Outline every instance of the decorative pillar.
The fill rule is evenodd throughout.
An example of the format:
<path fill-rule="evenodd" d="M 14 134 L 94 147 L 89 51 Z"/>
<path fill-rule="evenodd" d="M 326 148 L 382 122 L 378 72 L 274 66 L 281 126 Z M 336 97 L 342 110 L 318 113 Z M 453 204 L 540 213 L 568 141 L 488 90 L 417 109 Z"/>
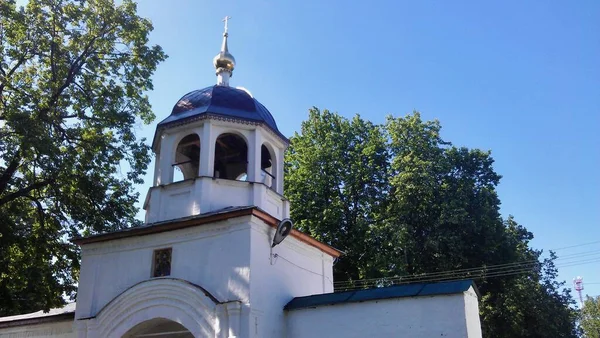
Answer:
<path fill-rule="evenodd" d="M 213 132 L 211 123 L 209 121 L 205 121 L 202 128 L 200 148 L 200 153 L 199 176 L 204 176 L 213 177 L 214 173 L 214 168 L 215 144 L 216 140 L 213 140 Z"/>
<path fill-rule="evenodd" d="M 285 149 L 280 149 L 278 148 L 274 151 L 277 151 L 276 157 L 277 157 L 278 164 L 276 168 L 277 168 L 277 173 L 275 173 L 276 179 L 276 189 L 275 191 L 281 195 L 283 195 L 284 191 L 284 159 Z"/>
<path fill-rule="evenodd" d="M 229 334 L 228 330 L 226 306 L 223 304 L 217 304 L 215 313 L 216 315 L 216 319 L 214 329 L 215 327 L 215 338 L 227 338 Z"/>
<path fill-rule="evenodd" d="M 161 161 L 159 165 L 160 169 L 159 180 L 158 185 L 164 185 L 172 183 L 173 177 L 173 167 L 172 167 L 174 156 L 174 147 L 173 143 L 175 135 L 169 134 L 165 132 L 162 137 L 159 156 L 156 161 Z"/>
<path fill-rule="evenodd" d="M 160 175 L 161 171 L 160 164 L 160 149 L 155 153 L 154 164 L 154 175 L 153 186 L 157 186 L 160 185 Z"/>
<path fill-rule="evenodd" d="M 261 163 L 260 165 L 261 155 L 262 136 L 258 129 L 254 129 L 251 134 L 249 141 L 248 148 L 249 151 L 248 156 L 248 181 L 253 182 L 261 182 Z"/>
<path fill-rule="evenodd" d="M 229 334 L 228 338 L 236 338 L 240 336 L 241 322 L 241 303 L 238 301 L 234 301 L 226 304 L 227 314 L 228 314 Z"/>

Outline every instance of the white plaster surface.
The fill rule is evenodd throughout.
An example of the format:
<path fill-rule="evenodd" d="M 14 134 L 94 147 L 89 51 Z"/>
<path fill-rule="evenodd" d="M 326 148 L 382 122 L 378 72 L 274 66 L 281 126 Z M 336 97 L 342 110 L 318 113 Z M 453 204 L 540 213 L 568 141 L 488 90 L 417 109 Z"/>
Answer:
<path fill-rule="evenodd" d="M 271 242 L 274 229 L 255 216 L 245 216 L 224 221 L 162 233 L 84 245 L 82 251 L 82 265 L 76 318 L 81 319 L 100 316 L 105 316 L 104 312 L 122 313 L 121 307 L 127 305 L 128 301 L 119 301 L 120 307 L 114 307 L 115 300 L 137 284 L 151 279 L 153 250 L 163 248 L 172 247 L 172 264 L 170 277 L 188 281 L 202 287 L 220 302 L 240 302 L 239 327 L 238 337 L 281 337 L 285 335 L 283 306 L 294 297 L 332 291 L 332 257 L 313 247 L 290 236 L 272 250 L 277 256 L 271 260 Z M 133 315 L 122 327 L 127 328 L 139 324 L 139 320 L 153 318 L 147 314 Z M 229 319 L 228 315 L 218 320 L 221 324 L 213 324 L 214 332 L 224 332 L 221 326 Z M 165 305 L 178 297 L 164 296 L 162 301 Z M 111 318 L 129 318 L 124 315 L 111 315 Z M 98 325 L 102 326 L 111 321 L 97 321 Z M 198 316 L 207 317 L 206 313 L 191 318 L 199 322 Z M 135 301 L 144 304 L 143 299 L 138 297 Z M 218 316 L 207 320 L 214 323 Z M 207 331 L 212 337 L 217 334 Z"/>
<path fill-rule="evenodd" d="M 72 338 L 77 337 L 73 327 L 74 324 L 72 320 L 64 320 L 55 322 L 30 325 L 26 325 L 15 327 L 0 328 L 0 337 L 3 338 L 41 337 L 64 338 Z"/>
<path fill-rule="evenodd" d="M 477 304 L 470 301 L 472 297 L 466 294 L 444 295 L 429 297 L 419 297 L 401 298 L 362 302 L 358 303 L 347 303 L 303 309 L 292 310 L 287 313 L 287 338 L 314 338 L 337 337 L 351 338 L 366 337 L 393 337 L 428 338 L 433 337 L 456 338 L 481 338 L 481 332 L 469 327 L 465 319 L 466 315 L 477 316 L 478 322 Z M 472 324 L 475 318 L 471 318 Z"/>
<path fill-rule="evenodd" d="M 106 242 L 95 243 L 82 246 L 82 264 L 78 294 L 77 318 L 94 316 L 115 297 L 134 285 L 152 278 L 152 262 L 154 249 L 172 247 L 171 277 L 188 281 L 203 287 L 221 302 L 236 300 L 248 301 L 248 289 L 250 246 L 250 215 L 226 221 L 140 237 L 132 237 Z"/>
<path fill-rule="evenodd" d="M 480 319 L 479 312 L 478 301 L 478 297 L 473 288 L 471 288 L 465 292 L 465 317 L 467 328 L 468 337 L 482 337 L 482 332 Z"/>
<path fill-rule="evenodd" d="M 332 275 L 333 257 L 290 236 L 271 250 L 270 246 L 274 229 L 261 226 L 257 221 L 252 227 L 251 240 L 250 298 L 251 304 L 250 325 L 248 337 L 285 337 L 285 321 L 283 307 L 295 297 L 324 293 L 333 291 Z"/>
<path fill-rule="evenodd" d="M 36 318 L 40 318 L 75 312 L 76 304 L 72 302 L 65 305 L 64 307 L 51 309 L 47 312 L 44 312 L 43 310 L 31 313 L 19 315 L 3 317 L 0 317 L 0 323 L 18 320 L 23 320 Z"/>

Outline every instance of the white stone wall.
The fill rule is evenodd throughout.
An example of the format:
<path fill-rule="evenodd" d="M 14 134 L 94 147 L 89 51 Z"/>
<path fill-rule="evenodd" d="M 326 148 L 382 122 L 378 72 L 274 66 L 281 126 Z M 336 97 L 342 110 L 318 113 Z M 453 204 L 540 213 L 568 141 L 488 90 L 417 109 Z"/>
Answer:
<path fill-rule="evenodd" d="M 467 328 L 468 337 L 482 337 L 482 332 L 478 304 L 478 297 L 473 288 L 471 288 L 465 292 L 465 316 Z"/>
<path fill-rule="evenodd" d="M 77 336 L 73 328 L 74 323 L 70 320 L 66 321 L 62 321 L 50 323 L 46 323 L 14 327 L 4 328 L 0 328 L 0 338 L 42 337 L 63 338 L 73 338 Z"/>
<path fill-rule="evenodd" d="M 427 338 L 435 337 L 454 338 L 481 338 L 481 330 L 474 326 L 479 324 L 477 300 L 470 291 L 462 294 L 389 299 L 356 303 L 348 303 L 287 311 L 287 338 L 317 338 L 342 337 L 346 338 L 371 337 L 388 337 Z"/>
<path fill-rule="evenodd" d="M 152 262 L 154 249 L 172 247 L 172 264 L 170 277 L 182 279 L 202 286 L 220 301 L 242 300 L 248 302 L 248 291 L 250 256 L 250 215 L 216 223 L 138 237 L 132 237 L 106 242 L 94 243 L 82 246 L 82 266 L 80 276 L 76 314 L 77 318 L 95 316 L 107 303 L 129 288 L 138 283 L 152 278 Z"/>
<path fill-rule="evenodd" d="M 151 279 L 153 250 L 172 247 L 172 265 L 170 277 L 186 280 L 202 287 L 221 302 L 238 302 L 241 306 L 239 318 L 240 331 L 238 337 L 283 337 L 285 333 L 283 306 L 295 297 L 332 291 L 332 257 L 316 248 L 290 236 L 273 249 L 273 253 L 279 255 L 271 260 L 271 243 L 274 229 L 256 216 L 245 216 L 208 225 L 197 226 L 163 233 L 84 245 L 82 251 L 82 266 L 80 278 L 76 318 L 94 317 L 114 299 L 136 284 Z M 220 325 L 224 324 L 225 320 L 220 320 Z"/>
<path fill-rule="evenodd" d="M 253 224 L 251 236 L 252 249 L 251 254 L 250 289 L 251 311 L 249 337 L 258 338 L 276 338 L 285 337 L 285 320 L 283 307 L 295 297 L 333 292 L 333 258 L 329 255 L 300 241 L 289 235 L 284 241 L 272 249 L 270 247 L 275 229 L 262 226 L 257 222 Z"/>

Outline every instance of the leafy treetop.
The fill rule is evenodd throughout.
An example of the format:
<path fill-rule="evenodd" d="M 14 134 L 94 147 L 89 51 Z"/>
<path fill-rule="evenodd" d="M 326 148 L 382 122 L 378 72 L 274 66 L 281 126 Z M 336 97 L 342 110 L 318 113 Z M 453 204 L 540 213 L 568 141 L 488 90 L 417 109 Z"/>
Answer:
<path fill-rule="evenodd" d="M 151 78 L 157 66 L 166 56 L 160 47 L 148 45 L 148 37 L 153 28 L 150 21 L 136 15 L 136 4 L 130 0 L 124 0 L 117 6 L 113 0 L 29 0 L 26 7 L 18 8 L 14 0 L 2 0 L 0 4 L 0 316 L 48 308 L 62 304 L 62 294 L 72 292 L 78 269 L 78 250 L 66 240 L 71 237 L 117 229 L 135 224 L 137 195 L 133 191 L 133 184 L 141 183 L 150 158 L 148 145 L 135 135 L 136 123 L 150 123 L 154 118 L 146 93 L 153 88 Z"/>

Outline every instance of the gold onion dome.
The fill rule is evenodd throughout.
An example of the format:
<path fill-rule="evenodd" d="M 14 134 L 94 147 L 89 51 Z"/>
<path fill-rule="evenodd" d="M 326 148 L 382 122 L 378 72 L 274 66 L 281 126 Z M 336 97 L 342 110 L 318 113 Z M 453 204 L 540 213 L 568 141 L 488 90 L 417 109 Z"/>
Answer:
<path fill-rule="evenodd" d="M 227 41 L 228 35 L 228 29 L 227 24 L 230 17 L 226 17 L 223 21 L 225 22 L 225 30 L 223 34 L 223 40 L 221 50 L 218 55 L 215 56 L 213 60 L 213 64 L 216 69 L 216 74 L 218 75 L 223 72 L 228 72 L 230 77 L 235 67 L 235 59 L 228 49 Z"/>

